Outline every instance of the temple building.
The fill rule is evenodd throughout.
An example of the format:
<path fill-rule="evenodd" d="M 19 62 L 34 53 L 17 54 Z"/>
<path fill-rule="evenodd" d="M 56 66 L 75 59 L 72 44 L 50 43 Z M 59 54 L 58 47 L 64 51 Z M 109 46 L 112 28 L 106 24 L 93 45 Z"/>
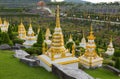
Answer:
<path fill-rule="evenodd" d="M 64 46 L 64 40 L 61 27 L 60 28 L 60 23 L 59 10 L 59 6 L 57 6 L 56 17 L 56 26 L 54 30 L 54 32 L 52 36 L 52 41 L 51 46 L 47 51 L 43 51 L 43 54 L 37 57 L 40 59 L 40 65 L 44 67 L 46 70 L 51 71 L 52 71 L 51 67 L 53 63 L 61 64 L 61 65 L 70 67 L 76 69 L 78 69 L 78 58 L 77 58 L 73 55 L 75 54 L 74 51 L 76 49 L 72 49 L 73 51 L 73 53 L 72 54 L 68 52 L 68 51 Z"/>
<path fill-rule="evenodd" d="M 23 45 L 28 48 L 32 46 L 33 44 L 37 42 L 36 39 L 37 41 L 37 37 L 35 35 L 34 31 L 33 31 L 31 23 L 30 24 L 27 35 L 25 39 L 25 43 L 24 41 Z"/>
<path fill-rule="evenodd" d="M 35 8 L 29 11 L 29 13 L 38 14 L 43 16 L 45 16 L 43 15 L 48 16 L 52 14 L 52 11 L 47 7 L 45 2 L 43 1 L 39 1 L 37 4 L 37 8 Z"/>
<path fill-rule="evenodd" d="M 95 35 L 94 37 L 92 27 L 91 25 L 90 35 L 86 38 L 88 38 L 88 41 L 86 45 L 86 50 L 84 54 L 79 57 L 80 62 L 84 67 L 89 69 L 90 68 L 101 67 L 103 62 L 103 58 L 97 55 L 96 49 L 96 45 L 94 41 L 95 39 Z"/>
<path fill-rule="evenodd" d="M 21 23 L 18 27 L 18 38 L 20 39 L 24 39 L 25 41 L 26 37 L 26 30 L 21 20 Z"/>
<path fill-rule="evenodd" d="M 86 40 L 84 35 L 84 31 L 83 34 L 83 38 L 81 40 L 80 45 L 79 43 L 80 47 L 84 47 L 82 48 L 86 49 Z"/>
<path fill-rule="evenodd" d="M 51 40 L 48 38 L 52 36 L 49 28 L 47 28 L 45 36 L 45 38 L 44 42 L 49 46 L 51 45 Z"/>
<path fill-rule="evenodd" d="M 4 20 L 4 23 L 2 23 L 2 19 L 0 17 L 0 27 L 2 32 L 7 32 L 8 31 L 9 23 L 8 21 Z"/>
<path fill-rule="evenodd" d="M 112 55 L 114 54 L 114 49 L 112 41 L 112 37 L 111 36 L 110 42 L 108 46 L 107 51 L 105 53 L 111 56 Z"/>

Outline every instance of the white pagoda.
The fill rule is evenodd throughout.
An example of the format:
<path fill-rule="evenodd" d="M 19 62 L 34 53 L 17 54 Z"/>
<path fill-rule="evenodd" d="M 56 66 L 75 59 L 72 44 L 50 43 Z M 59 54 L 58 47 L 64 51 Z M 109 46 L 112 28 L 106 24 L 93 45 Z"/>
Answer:
<path fill-rule="evenodd" d="M 37 41 L 37 37 L 33 34 L 35 34 L 32 28 L 31 22 L 30 24 L 27 35 L 25 39 L 25 42 L 23 44 L 26 48 L 27 46 L 27 48 L 32 46 L 33 44 L 37 42 L 36 39 Z"/>
<path fill-rule="evenodd" d="M 49 46 L 50 46 L 52 41 L 48 38 L 52 36 L 49 28 L 47 28 L 45 36 L 45 38 L 44 42 Z"/>
<path fill-rule="evenodd" d="M 64 46 L 64 40 L 61 27 L 60 26 L 59 10 L 59 6 L 57 6 L 56 19 L 56 26 L 54 30 L 54 32 L 52 36 L 52 41 L 51 46 L 47 51 L 43 51 L 43 54 L 37 57 L 40 59 L 40 65 L 44 67 L 46 70 L 51 71 L 52 71 L 51 67 L 53 63 L 61 64 L 61 65 L 70 67 L 76 69 L 78 69 L 78 58 L 77 58 L 73 55 L 75 54 L 74 52 L 76 51 L 72 50 L 73 53 L 72 54 L 68 52 L 68 51 Z M 43 49 L 45 49 L 44 47 Z"/>
<path fill-rule="evenodd" d="M 112 41 L 112 36 L 111 39 L 106 52 L 105 53 L 111 56 L 112 55 L 114 54 L 114 49 Z"/>
<path fill-rule="evenodd" d="M 89 69 L 90 68 L 101 67 L 103 62 L 103 58 L 97 55 L 96 51 L 95 48 L 96 50 L 96 45 L 94 41 L 95 37 L 93 34 L 92 27 L 91 25 L 91 29 L 90 34 L 87 38 L 88 38 L 88 41 L 86 45 L 86 49 L 85 53 L 81 56 L 79 58 L 80 62 L 84 67 Z"/>
<path fill-rule="evenodd" d="M 82 48 L 86 49 L 86 40 L 84 35 L 84 31 L 83 34 L 83 38 L 81 40 L 80 45 L 79 43 L 80 47 L 84 47 Z"/>
<path fill-rule="evenodd" d="M 0 27 L 2 32 L 7 32 L 8 31 L 9 23 L 8 21 L 4 20 L 4 23 L 2 25 L 2 21 L 0 17 Z"/>

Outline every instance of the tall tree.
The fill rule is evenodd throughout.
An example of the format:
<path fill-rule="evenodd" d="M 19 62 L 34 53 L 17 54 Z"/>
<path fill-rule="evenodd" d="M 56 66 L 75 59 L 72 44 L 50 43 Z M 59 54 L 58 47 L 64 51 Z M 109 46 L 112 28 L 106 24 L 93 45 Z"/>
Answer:
<path fill-rule="evenodd" d="M 6 32 L 2 32 L 1 37 L 2 44 L 6 44 L 13 45 L 12 41 L 10 40 L 9 36 Z"/>
<path fill-rule="evenodd" d="M 15 39 L 14 38 L 14 36 L 12 30 L 12 26 L 9 26 L 8 30 L 8 34 L 11 40 Z"/>
<path fill-rule="evenodd" d="M 36 43 L 32 46 L 37 47 L 41 47 L 42 49 L 42 45 L 44 41 L 44 38 L 42 30 L 40 30 L 37 38 L 37 43 Z"/>

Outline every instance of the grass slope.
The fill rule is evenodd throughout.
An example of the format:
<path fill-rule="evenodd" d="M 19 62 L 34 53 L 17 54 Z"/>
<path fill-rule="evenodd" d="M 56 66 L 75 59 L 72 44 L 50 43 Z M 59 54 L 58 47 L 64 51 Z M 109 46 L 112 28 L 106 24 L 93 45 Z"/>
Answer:
<path fill-rule="evenodd" d="M 40 67 L 30 67 L 24 64 L 25 63 L 18 62 L 20 61 L 12 56 L 14 53 L 10 51 L 1 51 L 0 49 L 0 79 L 59 79 L 51 73 L 46 71 L 44 68 Z"/>
<path fill-rule="evenodd" d="M 85 72 L 86 72 L 92 76 L 97 79 L 120 79 L 120 77 L 119 77 L 112 72 L 103 68 L 99 68 L 97 69 L 93 70 L 95 69 L 86 69 Z"/>

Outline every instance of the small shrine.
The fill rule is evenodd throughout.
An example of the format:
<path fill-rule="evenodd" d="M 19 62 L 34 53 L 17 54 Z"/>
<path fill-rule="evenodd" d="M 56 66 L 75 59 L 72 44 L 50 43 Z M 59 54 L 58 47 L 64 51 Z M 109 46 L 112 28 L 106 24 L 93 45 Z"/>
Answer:
<path fill-rule="evenodd" d="M 28 48 L 29 47 L 31 47 L 35 42 L 36 44 L 37 40 L 36 42 L 37 38 L 35 35 L 34 31 L 33 31 L 31 23 L 30 24 L 27 35 L 25 39 L 25 43 L 24 41 L 23 45 Z"/>
<path fill-rule="evenodd" d="M 26 30 L 21 20 L 21 23 L 18 27 L 18 38 L 20 39 L 24 39 L 25 41 L 26 37 Z"/>
<path fill-rule="evenodd" d="M 90 34 L 87 38 L 88 38 L 88 41 L 86 45 L 86 50 L 84 54 L 79 57 L 80 63 L 81 64 L 86 68 L 90 69 L 89 68 L 101 67 L 103 62 L 103 58 L 99 56 L 98 55 L 96 51 L 96 45 L 94 41 L 95 39 L 95 35 L 94 37 L 92 27 L 91 25 Z"/>
<path fill-rule="evenodd" d="M 84 47 L 82 48 L 86 49 L 86 40 L 84 35 L 84 31 L 83 34 L 83 38 L 81 40 L 80 45 L 79 43 L 80 47 Z"/>
<path fill-rule="evenodd" d="M 113 55 L 115 50 L 114 49 L 112 41 L 112 37 L 111 36 L 110 42 L 108 46 L 106 53 L 105 51 L 106 54 L 111 56 L 112 55 Z"/>

